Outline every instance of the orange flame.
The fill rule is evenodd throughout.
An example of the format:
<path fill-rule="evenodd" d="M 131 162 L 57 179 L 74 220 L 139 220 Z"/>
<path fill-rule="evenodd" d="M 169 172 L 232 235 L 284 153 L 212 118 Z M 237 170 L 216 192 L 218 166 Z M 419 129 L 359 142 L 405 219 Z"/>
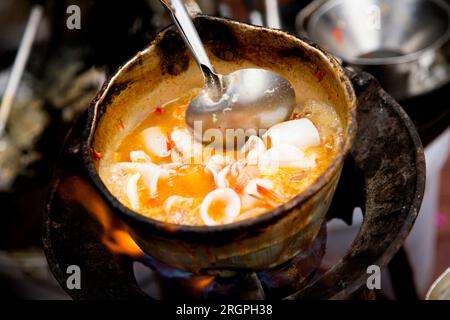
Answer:
<path fill-rule="evenodd" d="M 212 283 L 214 282 L 215 278 L 212 276 L 197 276 L 189 278 L 181 279 L 180 279 L 178 283 L 179 283 L 180 287 L 183 288 L 187 289 L 191 296 L 196 298 L 197 299 L 201 299 L 205 297 L 205 293 L 208 293 L 210 288 L 209 288 Z"/>
<path fill-rule="evenodd" d="M 189 281 L 189 285 L 194 289 L 201 291 L 205 289 L 207 287 L 214 281 L 214 277 L 212 276 L 201 276 L 203 277 L 198 277 L 190 279 Z"/>
<path fill-rule="evenodd" d="M 102 243 L 111 251 L 115 253 L 129 256 L 136 259 L 142 258 L 144 254 L 131 237 L 122 222 L 115 219 L 106 203 L 98 194 L 90 184 L 81 178 L 76 176 L 72 176 L 62 180 L 58 188 L 58 192 L 62 198 L 68 201 L 77 202 L 82 206 L 95 218 L 99 221 L 103 228 L 103 233 L 101 236 Z"/>

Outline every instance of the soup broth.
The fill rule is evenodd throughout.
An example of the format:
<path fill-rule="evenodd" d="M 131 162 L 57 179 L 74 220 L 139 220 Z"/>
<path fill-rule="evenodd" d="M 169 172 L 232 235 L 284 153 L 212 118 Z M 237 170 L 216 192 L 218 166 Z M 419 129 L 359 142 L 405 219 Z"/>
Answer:
<path fill-rule="evenodd" d="M 190 100 L 197 94 L 199 90 L 193 90 L 184 96 L 160 106 L 153 106 L 152 110 L 121 142 L 109 163 L 101 169 L 100 174 L 108 189 L 127 207 L 145 216 L 166 222 L 187 225 L 217 225 L 235 222 L 260 215 L 289 200 L 309 187 L 327 168 L 338 152 L 342 144 L 342 125 L 334 107 L 328 103 L 312 100 L 297 105 L 290 119 L 271 128 L 260 136 L 255 135 L 247 137 L 245 144 L 232 149 L 222 149 L 216 144 L 205 145 L 195 140 L 193 133 L 186 127 L 185 112 Z"/>

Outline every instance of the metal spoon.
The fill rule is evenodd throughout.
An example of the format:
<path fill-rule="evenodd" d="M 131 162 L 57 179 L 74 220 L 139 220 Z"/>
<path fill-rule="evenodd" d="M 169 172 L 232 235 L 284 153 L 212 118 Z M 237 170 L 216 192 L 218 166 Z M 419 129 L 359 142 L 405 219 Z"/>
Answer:
<path fill-rule="evenodd" d="M 204 87 L 200 94 L 190 102 L 186 115 L 186 123 L 193 130 L 195 126 L 194 133 L 197 139 L 206 142 L 203 138 L 211 134 L 199 134 L 209 129 L 218 129 L 223 133 L 228 129 L 252 129 L 257 130 L 266 129 L 277 123 L 284 121 L 291 115 L 296 101 L 294 89 L 289 81 L 276 73 L 267 70 L 254 68 L 237 70 L 227 75 L 219 75 L 214 69 L 206 53 L 202 43 L 182 0 L 160 0 L 170 11 L 173 19 L 204 76 L 205 82 Z M 201 132 L 198 131 L 199 125 L 201 126 Z"/>
<path fill-rule="evenodd" d="M 6 126 L 16 92 L 19 86 L 22 75 L 26 64 L 36 35 L 43 11 L 42 6 L 37 4 L 33 6 L 18 50 L 12 69 L 0 106 L 0 138 L 4 136 Z"/>

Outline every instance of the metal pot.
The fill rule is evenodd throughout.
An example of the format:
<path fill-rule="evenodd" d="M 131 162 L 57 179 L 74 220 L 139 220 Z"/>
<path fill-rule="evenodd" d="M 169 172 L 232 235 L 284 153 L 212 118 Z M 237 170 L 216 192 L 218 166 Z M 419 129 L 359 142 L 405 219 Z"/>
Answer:
<path fill-rule="evenodd" d="M 226 276 L 238 271 L 266 269 L 281 264 L 299 253 L 311 243 L 318 233 L 333 196 L 345 158 L 353 142 L 356 126 L 355 113 L 356 105 L 355 94 L 351 83 L 336 60 L 310 43 L 283 32 L 204 15 L 195 10 L 189 10 L 195 17 L 195 23 L 213 62 L 219 72 L 224 73 L 247 66 L 256 66 L 273 70 L 288 78 L 296 88 L 301 88 L 297 95 L 299 104 L 311 98 L 329 102 L 334 105 L 343 125 L 344 140 L 338 155 L 323 175 L 305 191 L 283 205 L 263 215 L 240 222 L 214 227 L 175 225 L 148 218 L 125 207 L 107 190 L 98 173 L 99 159 L 93 156 L 93 150 L 102 153 L 102 161 L 106 161 L 121 140 L 149 111 L 150 106 L 160 104 L 178 97 L 189 89 L 202 86 L 202 76 L 185 47 L 179 34 L 172 26 L 161 32 L 148 48 L 138 53 L 115 73 L 103 87 L 90 107 L 82 147 L 83 157 L 90 177 L 115 214 L 127 225 L 132 236 L 145 253 L 174 267 L 199 274 L 204 273 Z M 319 83 L 317 73 L 322 75 Z"/>
<path fill-rule="evenodd" d="M 296 21 L 296 28 L 298 33 L 311 39 L 341 59 L 348 66 L 357 71 L 367 71 L 376 77 L 384 88 L 397 99 L 404 99 L 423 94 L 443 86 L 450 81 L 450 9 L 448 4 L 441 0 L 315 0 L 302 10 L 298 15 Z"/>

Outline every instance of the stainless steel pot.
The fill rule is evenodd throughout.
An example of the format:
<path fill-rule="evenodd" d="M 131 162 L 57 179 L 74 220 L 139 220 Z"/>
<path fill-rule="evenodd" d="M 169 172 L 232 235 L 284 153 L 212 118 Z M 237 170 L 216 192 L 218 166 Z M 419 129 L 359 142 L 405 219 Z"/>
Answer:
<path fill-rule="evenodd" d="M 357 71 L 364 70 L 374 75 L 385 89 L 397 99 L 404 99 L 426 93 L 442 86 L 450 81 L 450 8 L 448 4 L 441 0 L 315 0 L 297 15 L 296 28 L 298 33 L 309 38 L 341 59 L 348 66 Z"/>

